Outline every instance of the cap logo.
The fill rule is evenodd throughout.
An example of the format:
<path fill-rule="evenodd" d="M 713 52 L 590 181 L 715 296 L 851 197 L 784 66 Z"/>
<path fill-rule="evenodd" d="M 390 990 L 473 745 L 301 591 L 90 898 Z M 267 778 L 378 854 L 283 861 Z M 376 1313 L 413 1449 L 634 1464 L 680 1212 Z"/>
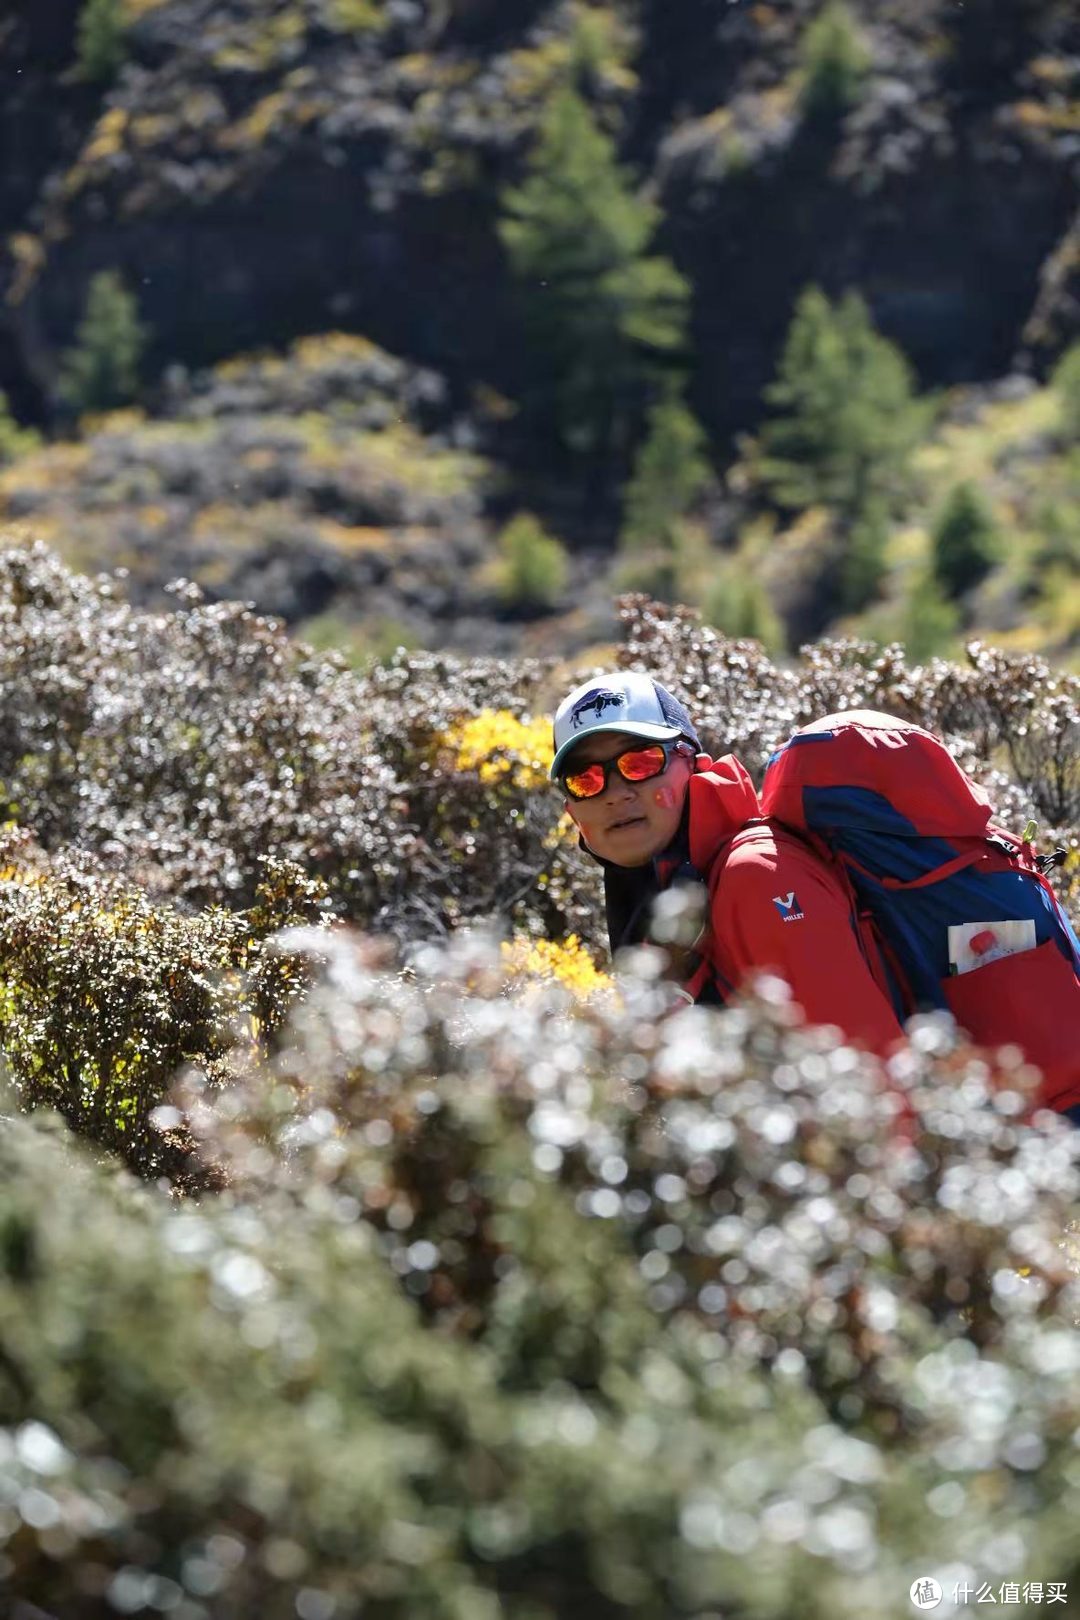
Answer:
<path fill-rule="evenodd" d="M 572 728 L 577 729 L 583 724 L 586 713 L 592 711 L 598 721 L 602 718 L 605 710 L 612 707 L 617 708 L 626 704 L 627 700 L 625 694 L 602 688 L 596 688 L 586 693 L 573 708 L 571 718 Z"/>

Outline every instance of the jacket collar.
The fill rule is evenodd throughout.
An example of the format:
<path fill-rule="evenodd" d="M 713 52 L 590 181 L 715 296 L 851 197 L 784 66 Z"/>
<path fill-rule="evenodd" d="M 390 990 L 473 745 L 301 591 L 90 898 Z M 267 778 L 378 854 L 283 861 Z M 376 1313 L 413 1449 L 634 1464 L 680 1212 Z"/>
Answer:
<path fill-rule="evenodd" d="M 695 773 L 690 779 L 687 798 L 689 843 L 688 854 L 690 864 L 701 874 L 706 874 L 720 850 L 746 823 L 762 816 L 760 802 L 749 773 L 735 755 L 727 754 L 714 762 L 706 755 L 698 754 Z"/>

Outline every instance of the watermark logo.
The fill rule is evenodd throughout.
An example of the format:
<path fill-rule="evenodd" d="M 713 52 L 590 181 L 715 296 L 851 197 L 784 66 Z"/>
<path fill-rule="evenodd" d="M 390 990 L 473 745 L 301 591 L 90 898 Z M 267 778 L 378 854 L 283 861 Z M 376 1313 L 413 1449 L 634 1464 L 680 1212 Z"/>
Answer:
<path fill-rule="evenodd" d="M 1067 1583 L 1038 1581 L 1016 1582 L 1009 1581 L 1000 1583 L 995 1587 L 988 1582 L 977 1584 L 966 1580 L 954 1584 L 951 1593 L 951 1611 L 968 1604 L 1023 1605 L 1030 1604 L 1067 1604 Z M 909 1597 L 914 1608 L 922 1610 L 932 1610 L 940 1605 L 945 1594 L 939 1582 L 928 1575 L 916 1579 L 909 1588 Z"/>

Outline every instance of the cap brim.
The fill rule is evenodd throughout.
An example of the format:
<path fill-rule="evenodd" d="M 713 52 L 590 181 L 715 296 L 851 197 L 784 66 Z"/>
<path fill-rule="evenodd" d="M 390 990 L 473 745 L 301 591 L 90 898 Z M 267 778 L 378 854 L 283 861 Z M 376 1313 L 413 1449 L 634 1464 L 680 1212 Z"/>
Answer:
<path fill-rule="evenodd" d="M 680 728 L 643 722 L 628 722 L 624 724 L 596 725 L 583 731 L 563 744 L 556 754 L 548 773 L 552 782 L 557 782 L 563 764 L 576 747 L 589 737 L 603 733 L 615 733 L 643 739 L 649 741 L 672 741 L 684 735 Z"/>

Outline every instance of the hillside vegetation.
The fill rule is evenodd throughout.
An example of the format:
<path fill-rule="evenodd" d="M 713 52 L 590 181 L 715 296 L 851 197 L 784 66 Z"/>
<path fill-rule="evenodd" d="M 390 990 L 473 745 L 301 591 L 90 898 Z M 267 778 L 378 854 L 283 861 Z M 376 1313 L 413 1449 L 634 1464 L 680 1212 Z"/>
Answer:
<path fill-rule="evenodd" d="M 0 555 L 0 783 L 0 1029 L 8 1074 L 0 1102 L 0 1576 L 14 1612 L 77 1620 L 163 1611 L 190 1620 L 368 1620 L 705 1620 L 908 1614 L 908 1586 L 930 1569 L 955 1582 L 1076 1582 L 1079 1133 L 1051 1114 L 1019 1123 L 1033 1078 L 1010 1054 L 974 1055 L 937 1016 L 918 1019 L 888 1078 L 827 1031 L 805 1031 L 775 980 L 734 1010 L 674 1009 L 660 955 L 645 949 L 613 979 L 586 946 L 601 926 L 596 881 L 547 782 L 550 702 L 568 667 L 405 652 L 359 673 L 290 639 L 281 625 L 183 588 L 168 611 L 135 610 L 114 579 L 73 576 L 41 546 Z M 793 725 L 838 706 L 880 705 L 940 729 L 1013 826 L 1032 816 L 1073 853 L 1055 878 L 1074 913 L 1080 876 L 1080 695 L 1076 678 L 973 643 L 963 664 L 906 665 L 898 648 L 822 642 L 791 669 L 641 596 L 623 599 L 622 665 L 647 665 L 693 699 L 708 748 L 735 747 L 755 773 Z"/>
<path fill-rule="evenodd" d="M 700 606 L 711 623 L 785 653 L 835 631 L 956 654 L 970 632 L 1072 664 L 1077 657 L 1076 435 L 1078 30 L 1069 0 L 966 0 L 787 0 L 783 3 L 556 0 L 45 0 L 0 24 L 0 87 L 9 156 L 0 180 L 0 521 L 26 524 L 78 567 L 125 566 L 135 600 L 150 603 L 178 572 L 220 600 L 240 596 L 360 658 L 400 645 L 549 653 L 611 642 L 613 594 L 625 587 Z"/>

